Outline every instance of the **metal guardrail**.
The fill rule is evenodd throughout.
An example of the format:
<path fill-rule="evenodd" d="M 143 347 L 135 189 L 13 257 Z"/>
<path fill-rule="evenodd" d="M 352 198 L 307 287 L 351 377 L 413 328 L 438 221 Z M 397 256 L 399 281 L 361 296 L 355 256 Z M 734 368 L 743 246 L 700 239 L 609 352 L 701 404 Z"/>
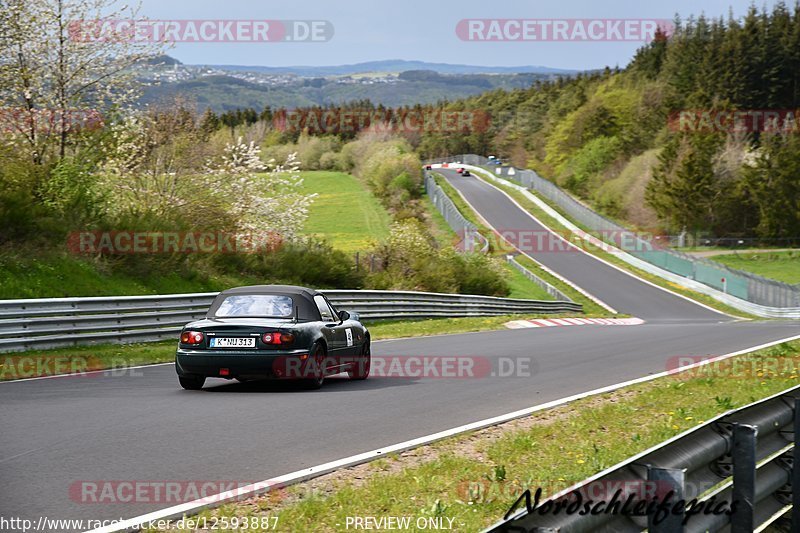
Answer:
<path fill-rule="evenodd" d="M 511 166 L 492 166 L 487 158 L 472 154 L 465 154 L 440 159 L 436 162 L 459 162 L 482 167 L 491 172 L 535 191 L 557 206 L 573 219 L 607 242 L 623 249 L 633 256 L 660 268 L 754 304 L 778 308 L 800 308 L 800 287 L 762 277 L 751 273 L 728 267 L 712 260 L 697 257 L 667 248 L 654 248 L 652 243 L 594 211 L 552 182 L 541 177 L 535 171 L 519 169 Z"/>
<path fill-rule="evenodd" d="M 204 317 L 211 302 L 217 293 L 197 293 L 172 295 L 0 300 L 0 353 L 88 344 L 142 342 L 173 338 L 187 322 Z M 323 291 L 337 307 L 359 312 L 363 319 L 377 319 L 486 316 L 510 314 L 557 313 L 582 312 L 582 306 L 568 301 L 536 301 L 482 296 L 399 291 L 345 290 L 327 290 Z"/>
<path fill-rule="evenodd" d="M 458 234 L 464 234 L 464 251 L 473 251 L 476 239 L 482 243 L 480 253 L 487 253 L 489 249 L 489 240 L 483 235 L 479 233 L 478 228 L 463 216 L 449 197 L 426 170 L 425 175 L 427 194 L 453 230 Z M 507 257 L 508 262 L 528 279 L 546 290 L 548 294 L 558 300 L 569 302 L 574 301 L 561 291 L 517 262 L 511 257 Z"/>
<path fill-rule="evenodd" d="M 437 209 L 442 215 L 448 224 L 459 236 L 463 236 L 463 248 L 465 252 L 478 251 L 485 254 L 489 248 L 489 242 L 487 238 L 480 234 L 477 227 L 463 216 L 452 201 L 428 172 L 425 172 L 425 184 L 427 194 Z"/>
<path fill-rule="evenodd" d="M 654 513 L 637 516 L 627 513 L 580 514 L 528 512 L 526 506 L 486 530 L 490 532 L 547 532 L 558 531 L 574 533 L 604 531 L 665 533 L 730 531 L 734 533 L 751 532 L 779 518 L 795 505 L 800 509 L 800 465 L 800 446 L 800 387 L 795 387 L 771 397 L 727 413 L 594 476 L 539 503 L 538 509 L 574 501 L 578 498 L 608 501 L 619 490 L 617 501 L 631 500 L 628 510 L 655 501 L 686 502 L 656 524 Z M 725 503 L 731 514 L 693 513 L 686 511 L 694 498 L 699 502 Z M 792 531 L 800 531 L 800 510 L 792 516 Z"/>
<path fill-rule="evenodd" d="M 532 282 L 540 286 L 551 296 L 557 300 L 572 302 L 574 301 L 567 295 L 554 286 L 538 276 L 516 261 L 513 255 L 508 255 L 506 258 L 508 263 L 523 274 L 527 278 Z"/>

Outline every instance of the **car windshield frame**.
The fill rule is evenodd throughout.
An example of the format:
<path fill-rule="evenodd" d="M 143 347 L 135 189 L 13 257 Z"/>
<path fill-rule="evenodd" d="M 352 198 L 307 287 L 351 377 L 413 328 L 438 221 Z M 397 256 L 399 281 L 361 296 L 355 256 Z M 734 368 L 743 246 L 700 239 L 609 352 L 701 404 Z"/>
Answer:
<path fill-rule="evenodd" d="M 295 302 L 293 296 L 286 294 L 280 294 L 258 293 L 248 294 L 244 293 L 242 294 L 228 294 L 217 307 L 210 318 L 263 318 L 292 319 L 295 315 Z M 276 300 L 283 300 L 282 305 L 289 307 L 288 314 L 220 314 L 220 311 L 224 309 L 227 301 L 233 299 L 239 299 L 244 300 L 238 304 L 231 304 L 231 306 L 240 305 L 238 306 L 248 305 L 245 299 L 251 299 L 250 306 L 257 305 L 257 300 L 269 299 Z M 277 308 L 275 303 L 270 303 L 273 310 Z"/>

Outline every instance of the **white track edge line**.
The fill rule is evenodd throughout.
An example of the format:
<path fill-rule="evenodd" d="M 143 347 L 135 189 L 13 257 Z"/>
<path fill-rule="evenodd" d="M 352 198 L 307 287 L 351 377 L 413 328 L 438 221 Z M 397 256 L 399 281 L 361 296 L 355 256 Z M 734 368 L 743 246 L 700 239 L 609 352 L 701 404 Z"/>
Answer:
<path fill-rule="evenodd" d="M 509 413 L 471 423 L 407 441 L 300 470 L 250 485 L 251 490 L 237 489 L 234 494 L 224 493 L 156 511 L 119 522 L 117 524 L 92 530 L 87 533 L 110 533 L 129 530 L 151 521 L 177 518 L 191 511 L 197 512 L 223 504 L 229 500 L 246 494 L 255 495 L 268 491 L 273 486 L 283 487 L 310 479 L 343 468 L 357 465 L 388 454 L 403 451 L 434 442 L 466 432 L 482 429 L 529 415 L 539 411 L 559 406 L 588 397 L 614 391 L 627 386 L 643 383 L 740 355 L 799 339 L 799 334 L 740 350 L 674 369 L 599 388 Z"/>

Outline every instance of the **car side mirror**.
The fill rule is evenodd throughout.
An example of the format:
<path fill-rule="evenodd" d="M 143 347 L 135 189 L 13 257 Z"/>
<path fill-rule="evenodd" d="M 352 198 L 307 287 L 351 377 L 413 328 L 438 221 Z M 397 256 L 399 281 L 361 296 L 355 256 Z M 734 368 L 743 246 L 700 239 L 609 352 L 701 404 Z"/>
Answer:
<path fill-rule="evenodd" d="M 349 320 L 351 318 L 351 314 L 347 311 L 341 309 L 338 313 L 340 320 L 343 321 Z"/>

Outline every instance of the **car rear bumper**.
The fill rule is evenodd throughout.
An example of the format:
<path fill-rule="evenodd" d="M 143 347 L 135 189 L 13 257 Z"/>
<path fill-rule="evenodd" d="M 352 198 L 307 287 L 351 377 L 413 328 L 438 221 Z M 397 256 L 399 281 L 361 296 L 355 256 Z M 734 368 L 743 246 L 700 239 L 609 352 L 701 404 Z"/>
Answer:
<path fill-rule="evenodd" d="M 194 350 L 178 349 L 176 353 L 176 370 L 179 376 L 195 376 L 233 378 L 254 378 L 299 379 L 310 376 L 311 369 L 308 363 L 308 350 L 255 351 L 231 350 Z"/>

